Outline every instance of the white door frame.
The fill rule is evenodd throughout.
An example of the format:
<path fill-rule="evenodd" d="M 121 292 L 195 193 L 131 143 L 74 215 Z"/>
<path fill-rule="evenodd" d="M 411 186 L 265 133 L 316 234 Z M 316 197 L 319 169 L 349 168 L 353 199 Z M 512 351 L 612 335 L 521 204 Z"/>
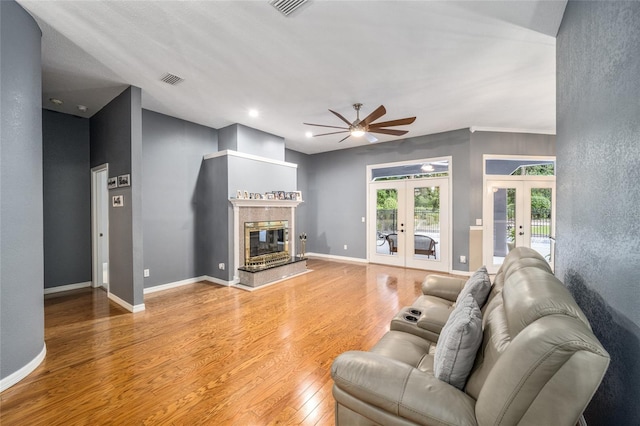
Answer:
<path fill-rule="evenodd" d="M 109 255 L 108 251 L 109 241 L 109 224 L 108 191 L 105 178 L 104 184 L 100 184 L 99 176 L 102 172 L 107 179 L 108 177 L 108 163 L 106 163 L 91 169 L 91 222 L 92 252 L 92 287 L 99 287 L 104 286 L 108 294 L 109 290 L 109 272 L 108 268 L 109 262 Z M 102 230 L 102 237 L 100 233 L 99 221 L 101 216 L 99 215 L 100 197 L 103 197 L 103 210 L 102 214 L 106 215 L 106 229 Z M 104 259 L 100 259 L 100 244 L 104 242 L 107 248 L 106 258 L 107 262 L 107 269 L 105 272 L 102 264 Z"/>
<path fill-rule="evenodd" d="M 376 209 L 372 207 L 371 202 L 374 190 L 397 186 L 401 182 L 406 182 L 410 181 L 412 186 L 436 180 L 448 179 L 446 206 L 441 205 L 441 235 L 448 240 L 448 248 L 440 250 L 441 262 L 424 262 L 431 264 L 419 266 L 413 262 L 405 262 L 404 257 L 396 256 L 392 259 L 385 259 L 385 264 L 440 271 L 445 272 L 451 272 L 453 267 L 452 262 L 453 236 L 452 227 L 452 178 L 452 156 L 410 160 L 399 162 L 375 164 L 366 166 L 366 179 L 367 185 L 366 202 L 367 208 L 366 243 L 367 262 L 378 263 L 377 255 L 375 251 L 373 237 L 376 233 Z M 448 176 L 444 177 L 425 178 L 390 181 L 372 181 L 371 177 L 374 169 L 432 162 L 449 161 Z M 405 231 L 402 235 L 398 235 L 398 245 L 403 244 L 407 247 L 402 241 L 403 237 L 408 231 L 409 226 L 405 226 Z M 399 194 L 398 204 L 406 205 L 405 195 Z M 413 232 L 413 225 L 411 225 L 409 231 Z"/>
<path fill-rule="evenodd" d="M 490 273 L 495 273 L 498 268 L 493 262 L 493 187 L 509 187 L 516 188 L 521 195 L 517 195 L 523 204 L 530 206 L 531 188 L 552 188 L 552 195 L 551 230 L 551 255 L 550 264 L 553 270 L 554 265 L 556 190 L 556 176 L 520 175 L 516 176 L 506 175 L 486 175 L 486 163 L 488 159 L 501 159 L 555 161 L 555 156 L 490 155 L 486 153 L 483 157 L 483 243 L 483 261 Z M 531 246 L 530 226 L 524 226 L 522 235 L 516 234 L 516 246 Z M 519 218 L 522 223 L 531 223 L 530 208 L 526 208 L 524 212 L 516 210 L 516 214 L 525 214 L 525 217 Z"/>

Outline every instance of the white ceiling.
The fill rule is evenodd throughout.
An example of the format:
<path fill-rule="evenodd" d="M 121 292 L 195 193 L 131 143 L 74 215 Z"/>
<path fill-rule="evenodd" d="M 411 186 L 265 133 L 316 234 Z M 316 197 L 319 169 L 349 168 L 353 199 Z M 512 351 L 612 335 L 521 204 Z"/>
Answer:
<path fill-rule="evenodd" d="M 365 138 L 351 138 L 340 144 L 341 134 L 307 139 L 304 131 L 320 133 L 322 129 L 305 126 L 303 122 L 342 126 L 342 122 L 327 110 L 332 108 L 350 120 L 355 119 L 352 103 L 363 102 L 362 117 L 383 103 L 388 112 L 379 122 L 416 115 L 413 125 L 397 128 L 409 130 L 405 138 L 462 128 L 507 129 L 537 133 L 555 133 L 555 38 L 567 1 L 330 1 L 312 0 L 286 18 L 266 1 L 47 1 L 17 0 L 37 20 L 43 32 L 43 107 L 89 118 L 130 84 L 141 88 L 144 108 L 219 129 L 236 122 L 284 137 L 287 147 L 307 154 L 368 144 Z M 172 87 L 159 79 L 167 72 L 183 77 L 186 81 Z M 251 108 L 259 109 L 260 117 L 250 118 L 247 112 Z M 47 100 L 53 97 L 65 102 L 57 107 Z M 85 114 L 77 110 L 78 103 L 89 108 Z M 398 139 L 380 134 L 380 142 Z"/>

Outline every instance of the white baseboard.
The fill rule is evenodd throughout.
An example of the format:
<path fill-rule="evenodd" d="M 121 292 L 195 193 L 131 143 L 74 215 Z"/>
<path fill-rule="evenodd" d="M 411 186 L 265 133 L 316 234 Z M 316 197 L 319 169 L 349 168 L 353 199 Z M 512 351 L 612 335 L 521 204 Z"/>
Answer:
<path fill-rule="evenodd" d="M 129 312 L 134 313 L 140 312 L 145 310 L 145 306 L 143 302 L 143 304 L 136 305 L 132 305 L 110 292 L 108 294 L 108 298 L 124 308 L 129 311 Z"/>
<path fill-rule="evenodd" d="M 367 259 L 358 258 L 342 256 L 325 254 L 319 253 L 305 253 L 305 257 L 322 258 L 332 260 L 340 261 L 344 261 L 360 263 L 369 263 Z"/>
<path fill-rule="evenodd" d="M 201 276 L 200 277 L 196 277 L 188 279 L 178 281 L 164 284 L 151 287 L 144 289 L 144 294 L 152 293 L 166 290 L 192 284 L 197 282 L 204 281 L 208 281 L 208 276 Z"/>
<path fill-rule="evenodd" d="M 452 270 L 451 272 L 450 270 L 450 274 L 455 275 L 467 276 L 471 276 L 473 272 L 467 271 Z"/>
<path fill-rule="evenodd" d="M 223 286 L 230 286 L 237 283 L 234 281 L 226 281 L 206 275 L 201 276 L 178 281 L 150 287 L 144 289 L 144 294 L 147 294 L 166 290 L 179 287 L 196 283 L 204 281 Z"/>
<path fill-rule="evenodd" d="M 206 275 L 202 277 L 202 279 L 215 284 L 228 287 L 237 283 L 237 279 L 231 281 L 227 281 Z"/>
<path fill-rule="evenodd" d="M 84 282 L 59 286 L 54 287 L 44 288 L 44 295 L 50 294 L 67 291 L 90 287 L 92 286 L 92 281 L 88 281 Z"/>
<path fill-rule="evenodd" d="M 47 344 L 43 343 L 43 347 L 39 354 L 35 357 L 27 364 L 23 367 L 18 370 L 5 378 L 0 380 L 0 393 L 14 385 L 26 377 L 40 365 L 45 358 L 46 354 L 46 345 Z"/>

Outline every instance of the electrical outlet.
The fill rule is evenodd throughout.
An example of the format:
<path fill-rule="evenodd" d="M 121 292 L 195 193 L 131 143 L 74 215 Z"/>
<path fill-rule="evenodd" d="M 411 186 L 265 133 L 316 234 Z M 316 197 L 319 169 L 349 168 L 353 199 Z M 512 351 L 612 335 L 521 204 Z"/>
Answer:
<path fill-rule="evenodd" d="M 344 248 L 344 250 L 347 250 L 347 246 L 345 243 Z"/>
<path fill-rule="evenodd" d="M 466 256 L 462 255 L 460 257 L 460 263 L 465 264 L 466 264 L 467 261 Z"/>
<path fill-rule="evenodd" d="M 150 276 L 150 270 L 148 269 L 144 269 L 143 272 L 143 277 L 145 277 L 145 278 Z"/>
<path fill-rule="evenodd" d="M 362 223 L 365 223 L 365 217 L 362 217 L 361 219 Z"/>
<path fill-rule="evenodd" d="M 221 270 L 225 270 L 225 263 L 219 263 L 218 267 L 220 271 Z"/>

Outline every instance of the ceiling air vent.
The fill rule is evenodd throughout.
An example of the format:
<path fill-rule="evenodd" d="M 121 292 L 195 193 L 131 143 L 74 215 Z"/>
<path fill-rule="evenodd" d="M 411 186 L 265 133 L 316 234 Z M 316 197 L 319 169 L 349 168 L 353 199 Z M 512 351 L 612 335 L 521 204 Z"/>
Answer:
<path fill-rule="evenodd" d="M 164 82 L 171 85 L 176 85 L 184 81 L 184 79 L 170 73 L 166 73 L 160 80 Z"/>
<path fill-rule="evenodd" d="M 299 8 L 309 0 L 270 0 L 270 4 L 280 11 L 283 15 L 287 16 Z"/>

